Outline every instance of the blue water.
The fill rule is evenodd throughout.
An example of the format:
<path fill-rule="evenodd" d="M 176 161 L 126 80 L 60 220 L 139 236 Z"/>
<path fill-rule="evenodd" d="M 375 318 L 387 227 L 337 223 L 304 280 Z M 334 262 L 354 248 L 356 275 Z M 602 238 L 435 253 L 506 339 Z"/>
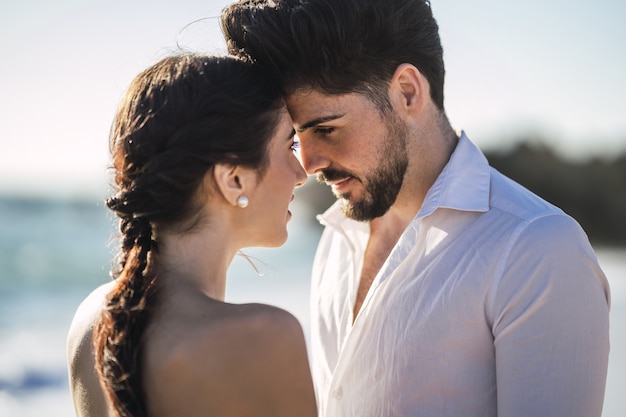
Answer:
<path fill-rule="evenodd" d="M 110 244 L 114 229 L 113 220 L 101 203 L 94 201 L 56 201 L 0 197 L 0 417 L 65 416 L 74 415 L 69 393 L 65 357 L 65 339 L 74 311 L 80 302 L 93 288 L 107 281 L 114 245 Z M 264 276 L 259 276 L 243 258 L 236 259 L 229 275 L 227 299 L 233 302 L 257 301 L 278 305 L 290 311 L 299 318 L 304 328 L 308 333 L 308 279 L 314 251 L 321 230 L 312 219 L 313 213 L 299 205 L 297 198 L 292 210 L 294 215 L 289 227 L 290 238 L 283 248 L 247 250 Z M 626 317 L 626 249 L 600 248 L 598 252 L 601 264 L 611 283 L 613 299 L 612 306 L 611 351 L 604 417 L 626 417 L 626 400 L 622 393 L 626 380 L 626 327 L 623 322 Z"/>

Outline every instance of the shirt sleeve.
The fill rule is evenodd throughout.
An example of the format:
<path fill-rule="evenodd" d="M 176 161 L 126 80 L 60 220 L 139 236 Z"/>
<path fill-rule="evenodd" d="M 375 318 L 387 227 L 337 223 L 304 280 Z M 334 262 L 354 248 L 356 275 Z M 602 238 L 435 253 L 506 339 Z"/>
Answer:
<path fill-rule="evenodd" d="M 608 363 L 610 290 L 606 278 L 600 268 L 586 236 L 578 224 L 572 219 L 563 215 L 550 215 L 524 225 L 509 244 L 508 256 L 501 260 L 500 279 L 494 288 L 490 311 L 496 356 L 496 368 L 498 415 L 507 417 L 538 416 L 600 417 L 603 403 Z"/>

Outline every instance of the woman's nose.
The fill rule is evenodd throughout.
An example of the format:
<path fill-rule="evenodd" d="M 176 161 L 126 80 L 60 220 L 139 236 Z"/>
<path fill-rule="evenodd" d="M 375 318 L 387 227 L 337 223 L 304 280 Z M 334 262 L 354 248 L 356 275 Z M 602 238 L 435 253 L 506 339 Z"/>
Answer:
<path fill-rule="evenodd" d="M 303 185 L 306 181 L 307 179 L 307 175 L 299 161 L 297 161 L 296 164 L 296 183 L 295 187 L 299 187 Z"/>

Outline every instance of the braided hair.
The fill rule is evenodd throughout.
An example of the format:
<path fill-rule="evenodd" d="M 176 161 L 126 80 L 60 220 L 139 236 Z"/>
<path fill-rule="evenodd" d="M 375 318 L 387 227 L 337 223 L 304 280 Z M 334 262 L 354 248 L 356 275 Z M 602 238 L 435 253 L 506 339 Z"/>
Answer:
<path fill-rule="evenodd" d="M 117 282 L 109 294 L 94 333 L 94 346 L 97 371 L 108 401 L 119 417 L 147 417 L 146 403 L 142 386 L 142 347 L 144 331 L 160 298 L 158 274 L 159 258 L 158 231 L 166 227 L 183 233 L 191 230 L 200 219 L 199 203 L 194 198 L 207 172 L 218 162 L 256 168 L 262 177 L 267 165 L 267 145 L 278 123 L 278 111 L 283 104 L 279 89 L 253 65 L 232 57 L 182 54 L 163 59 L 137 76 L 131 84 L 121 102 L 112 127 L 110 141 L 114 175 L 115 194 L 105 202 L 119 219 L 120 245 L 118 264 L 111 273 Z"/>

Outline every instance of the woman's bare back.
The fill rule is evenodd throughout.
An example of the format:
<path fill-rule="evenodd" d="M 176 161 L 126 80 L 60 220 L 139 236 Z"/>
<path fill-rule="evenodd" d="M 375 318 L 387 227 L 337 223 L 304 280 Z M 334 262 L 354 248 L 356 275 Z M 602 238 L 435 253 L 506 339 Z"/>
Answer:
<path fill-rule="evenodd" d="M 144 366 L 143 384 L 149 412 L 152 417 L 217 415 L 224 416 L 317 416 L 304 336 L 300 324 L 290 313 L 275 307 L 259 304 L 234 305 L 213 300 L 201 294 L 185 294 L 185 301 L 172 299 L 172 308 L 166 307 L 156 314 L 145 335 Z"/>

